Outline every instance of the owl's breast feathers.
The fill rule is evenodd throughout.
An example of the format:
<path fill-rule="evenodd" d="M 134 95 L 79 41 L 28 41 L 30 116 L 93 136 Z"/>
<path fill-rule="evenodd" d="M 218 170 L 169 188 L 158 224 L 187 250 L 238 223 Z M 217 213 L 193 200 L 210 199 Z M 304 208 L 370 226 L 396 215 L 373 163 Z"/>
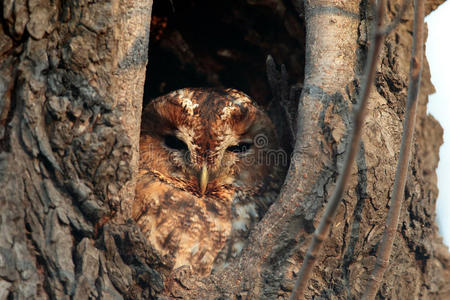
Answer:
<path fill-rule="evenodd" d="M 187 191 L 182 190 L 173 185 L 166 182 L 159 176 L 145 171 L 141 171 L 138 178 L 136 202 L 133 207 L 133 217 L 136 221 L 153 246 L 164 255 L 169 254 L 176 258 L 174 269 L 189 264 L 194 272 L 201 276 L 209 275 L 214 261 L 219 251 L 224 247 L 231 230 L 231 204 L 233 200 L 234 189 L 228 186 L 222 190 L 214 191 L 202 197 L 198 197 Z"/>

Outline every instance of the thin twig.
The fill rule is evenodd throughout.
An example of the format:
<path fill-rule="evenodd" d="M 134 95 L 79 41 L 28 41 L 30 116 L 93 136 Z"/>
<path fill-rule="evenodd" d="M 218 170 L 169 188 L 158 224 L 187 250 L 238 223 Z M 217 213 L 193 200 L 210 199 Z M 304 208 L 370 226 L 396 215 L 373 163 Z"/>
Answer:
<path fill-rule="evenodd" d="M 281 111 L 282 116 L 281 120 L 283 121 L 281 126 L 283 131 L 287 131 L 289 146 L 293 147 L 296 132 L 295 129 L 296 124 L 295 120 L 295 116 L 293 116 L 291 107 L 293 103 L 297 103 L 295 97 L 298 93 L 299 88 L 295 85 L 290 87 L 288 81 L 288 76 L 286 68 L 284 64 L 280 66 L 280 71 L 277 70 L 277 66 L 272 56 L 268 54 L 266 61 L 266 69 L 267 77 L 272 93 L 274 100 L 274 105 L 278 106 Z"/>
<path fill-rule="evenodd" d="M 303 298 L 305 289 L 319 254 L 320 249 L 329 232 L 330 227 L 334 220 L 335 215 L 351 173 L 351 168 L 354 160 L 359 148 L 360 139 L 366 113 L 366 109 L 371 88 L 373 84 L 378 63 L 378 58 L 385 35 L 379 29 L 383 21 L 384 13 L 385 1 L 382 0 L 378 2 L 375 14 L 376 22 L 376 27 L 373 31 L 373 39 L 369 51 L 368 59 L 362 85 L 362 93 L 360 94 L 359 105 L 353 119 L 353 128 L 350 134 L 351 140 L 347 147 L 344 168 L 339 177 L 333 194 L 329 200 L 324 214 L 321 219 L 320 223 L 314 234 L 313 238 L 300 270 L 298 276 L 294 290 L 290 298 L 291 300 Z M 373 0 L 370 5 L 375 5 Z"/>
<path fill-rule="evenodd" d="M 412 141 L 415 125 L 416 113 L 423 63 L 423 50 L 424 40 L 423 36 L 424 26 L 424 0 L 414 0 L 414 31 L 412 53 L 410 68 L 407 109 L 403 129 L 403 133 L 399 159 L 397 167 L 390 208 L 388 214 L 387 222 L 382 242 L 377 252 L 377 258 L 373 272 L 370 277 L 363 299 L 369 300 L 374 299 L 378 290 L 388 263 L 397 229 L 399 217 L 404 196 L 404 192 L 411 151 Z"/>
<path fill-rule="evenodd" d="M 398 25 L 406 10 L 408 8 L 411 1 L 412 0 L 404 0 L 402 3 L 402 5 L 399 11 L 395 17 L 394 20 L 392 20 L 390 24 L 386 25 L 382 28 L 380 29 L 380 33 L 384 34 L 385 35 L 389 35 L 392 31 Z"/>

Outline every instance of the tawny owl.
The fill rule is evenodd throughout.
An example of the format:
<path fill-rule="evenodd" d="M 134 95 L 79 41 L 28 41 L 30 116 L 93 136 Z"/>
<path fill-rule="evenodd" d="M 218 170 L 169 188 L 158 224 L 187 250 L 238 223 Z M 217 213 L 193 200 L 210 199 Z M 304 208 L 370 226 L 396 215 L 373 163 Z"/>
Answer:
<path fill-rule="evenodd" d="M 143 113 L 140 143 L 140 164 L 135 201 L 133 205 L 133 217 L 152 245 L 163 255 L 172 255 L 175 260 L 174 269 L 188 265 L 198 276 L 205 276 L 223 266 L 240 252 L 245 245 L 249 232 L 276 197 L 282 182 L 284 160 L 283 153 L 279 148 L 272 123 L 266 114 L 255 105 L 245 93 L 230 89 L 222 90 L 185 88 L 155 99 L 147 105 Z"/>

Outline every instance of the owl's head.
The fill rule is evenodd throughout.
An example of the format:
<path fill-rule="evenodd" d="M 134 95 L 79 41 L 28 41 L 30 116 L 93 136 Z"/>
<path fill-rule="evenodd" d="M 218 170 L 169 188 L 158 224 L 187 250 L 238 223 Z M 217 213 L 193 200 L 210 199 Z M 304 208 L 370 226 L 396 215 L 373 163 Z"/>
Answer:
<path fill-rule="evenodd" d="M 140 145 L 141 152 L 140 167 L 141 172 L 149 172 L 168 182 L 198 195 L 213 195 L 223 189 L 234 188 L 249 191 L 254 190 L 266 184 L 270 174 L 279 167 L 277 159 L 279 149 L 273 126 L 267 115 L 254 104 L 248 96 L 241 92 L 231 89 L 226 90 L 185 88 L 155 99 L 143 111 Z"/>

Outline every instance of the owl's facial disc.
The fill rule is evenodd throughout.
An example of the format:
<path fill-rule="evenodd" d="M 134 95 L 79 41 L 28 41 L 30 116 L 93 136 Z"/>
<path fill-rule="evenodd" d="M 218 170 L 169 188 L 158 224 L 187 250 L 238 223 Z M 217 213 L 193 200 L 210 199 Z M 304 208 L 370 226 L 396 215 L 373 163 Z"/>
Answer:
<path fill-rule="evenodd" d="M 170 94 L 170 100 L 166 97 L 154 100 L 148 109 L 151 113 L 146 121 L 149 133 L 159 133 L 156 138 L 167 152 L 157 159 L 162 159 L 161 166 L 167 166 L 167 174 L 186 185 L 190 190 L 202 195 L 211 194 L 243 180 L 249 174 L 257 174 L 258 166 L 252 166 L 251 162 L 257 159 L 256 155 L 262 151 L 262 147 L 255 141 L 255 135 L 271 131 L 270 122 L 258 109 L 245 94 L 232 90 L 206 93 L 195 89 L 184 89 Z"/>
<path fill-rule="evenodd" d="M 232 167 L 238 160 L 249 153 L 253 146 L 252 139 L 242 139 L 234 134 L 228 134 L 224 140 L 207 139 L 213 143 L 211 144 L 202 142 L 204 138 L 195 139 L 192 133 L 180 126 L 176 129 L 167 131 L 162 137 L 162 143 L 167 150 L 171 153 L 171 159 L 178 170 L 180 178 L 189 182 L 190 186 L 196 189 L 200 195 L 205 195 L 209 190 L 214 191 L 217 187 L 232 183 L 230 178 L 234 178 Z M 219 133 L 218 136 L 224 136 Z"/>

